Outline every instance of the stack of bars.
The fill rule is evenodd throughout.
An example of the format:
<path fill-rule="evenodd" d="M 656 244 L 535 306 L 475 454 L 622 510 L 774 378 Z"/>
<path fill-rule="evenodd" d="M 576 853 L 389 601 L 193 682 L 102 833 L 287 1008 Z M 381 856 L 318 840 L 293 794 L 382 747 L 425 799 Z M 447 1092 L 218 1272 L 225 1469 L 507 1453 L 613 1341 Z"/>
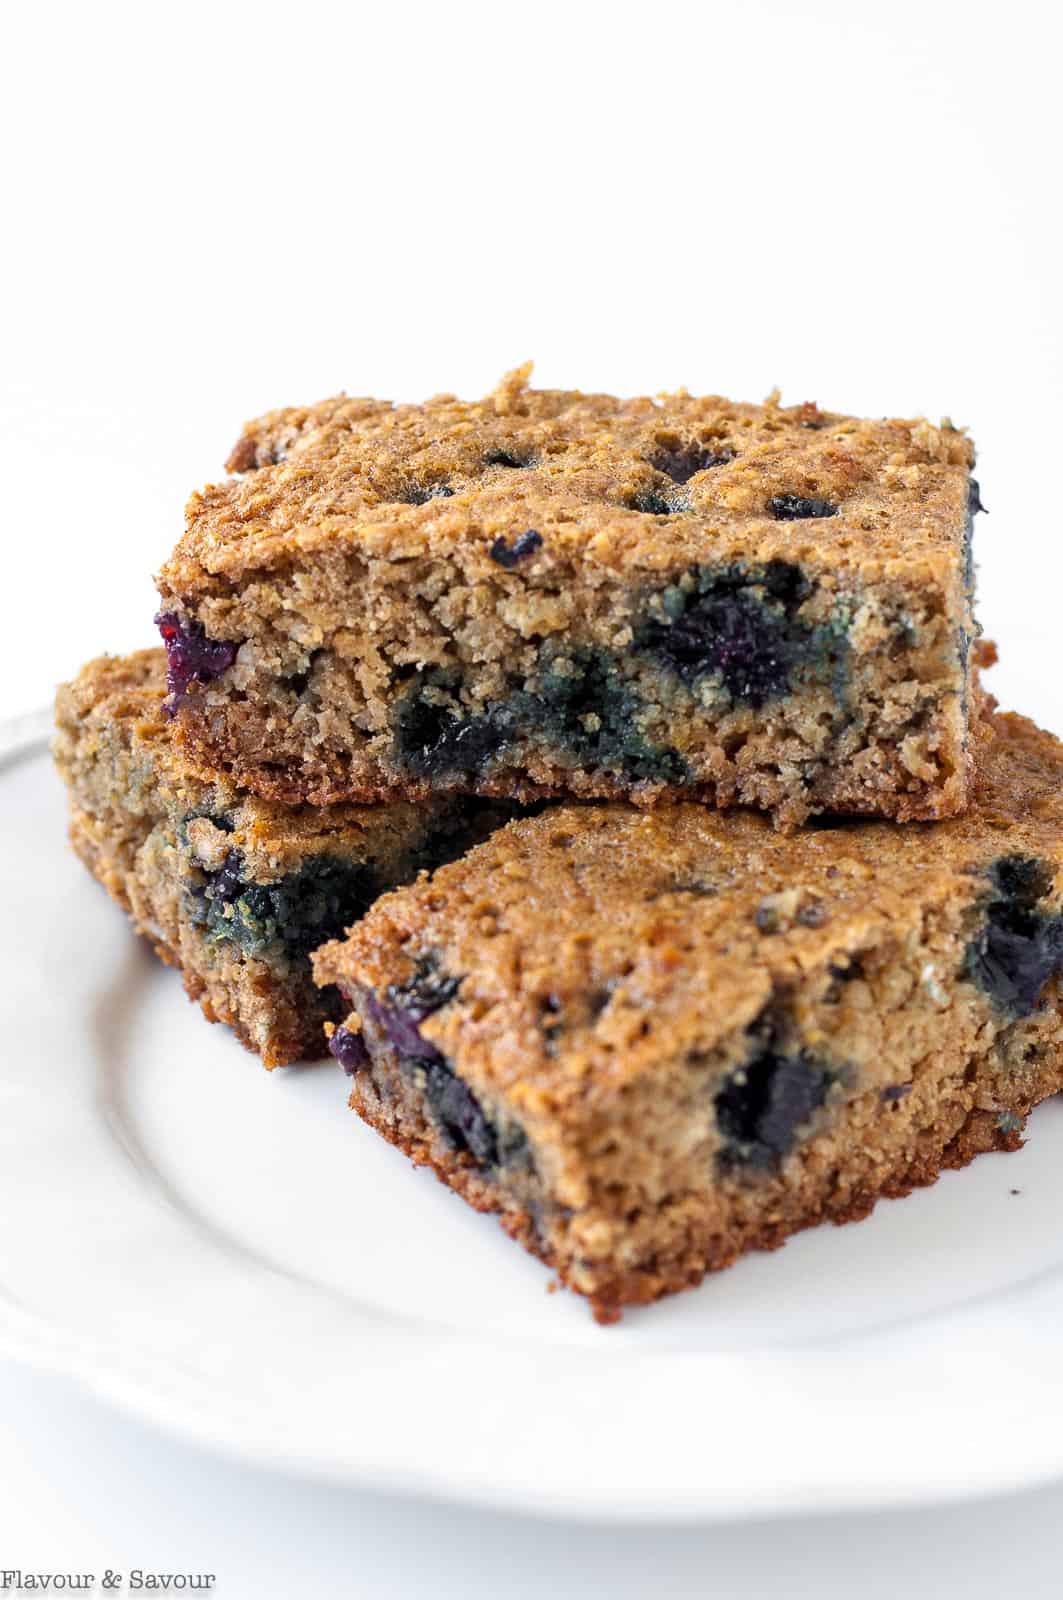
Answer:
<path fill-rule="evenodd" d="M 57 760 L 71 791 L 73 847 L 204 1006 L 272 1066 L 330 1051 L 351 1078 L 350 1104 L 366 1122 L 540 1257 L 607 1322 L 820 1220 L 847 1221 L 986 1150 L 1016 1148 L 1030 1107 L 1063 1087 L 1063 746 L 1020 716 L 998 714 L 977 680 L 992 651 L 975 643 L 971 525 L 979 504 L 970 440 L 948 422 L 864 421 L 819 410 L 679 395 L 636 400 L 530 389 L 524 368 L 478 405 L 443 396 L 416 407 L 345 398 L 270 414 L 246 428 L 227 464 L 232 476 L 192 497 L 185 534 L 160 574 L 162 650 L 94 662 L 59 693 Z"/>

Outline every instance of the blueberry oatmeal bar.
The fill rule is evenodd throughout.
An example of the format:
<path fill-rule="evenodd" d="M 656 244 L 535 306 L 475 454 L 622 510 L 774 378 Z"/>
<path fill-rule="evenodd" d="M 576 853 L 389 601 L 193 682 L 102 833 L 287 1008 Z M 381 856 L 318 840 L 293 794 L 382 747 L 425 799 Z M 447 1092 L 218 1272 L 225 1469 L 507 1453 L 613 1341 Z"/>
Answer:
<path fill-rule="evenodd" d="M 187 745 L 261 795 L 286 802 L 377 801 L 397 791 L 414 798 L 451 790 L 510 797 L 684 798 L 769 809 L 785 827 L 823 810 L 930 819 L 964 810 L 971 769 L 972 514 L 979 508 L 971 442 L 948 422 L 864 421 L 803 406 L 749 405 L 679 393 L 656 400 L 531 390 L 523 367 L 479 404 L 444 396 L 412 406 L 344 398 L 269 414 L 247 428 L 227 462 L 235 476 L 192 497 L 184 536 L 160 575 L 160 627 L 170 656 L 171 705 Z"/>
<path fill-rule="evenodd" d="M 324 1023 L 341 1015 L 338 992 L 315 988 L 309 956 L 314 946 L 343 932 L 382 890 L 406 882 L 481 838 L 500 817 L 500 807 L 448 798 L 370 808 L 342 805 L 323 813 L 262 800 L 242 792 L 227 779 L 201 774 L 174 747 L 172 725 L 164 713 L 166 665 L 162 649 L 93 661 L 57 695 L 56 763 L 71 792 L 71 840 L 78 855 L 168 963 L 181 967 L 186 988 L 210 1020 L 226 1021 L 268 1067 L 325 1054 Z"/>
<path fill-rule="evenodd" d="M 724 816 L 690 803 L 643 812 L 622 805 L 562 806 L 504 828 L 462 860 L 380 901 L 346 941 L 329 944 L 313 958 L 318 982 L 338 985 L 355 1010 L 331 1036 L 331 1049 L 352 1077 L 351 1105 L 373 1127 L 480 1210 L 499 1212 L 504 1228 L 589 1300 L 599 1320 L 691 1285 L 752 1249 L 771 1249 L 810 1224 L 862 1218 L 881 1196 L 898 1196 L 985 1151 L 1015 1149 L 1029 1108 L 1063 1086 L 1063 745 L 1021 717 L 1003 715 L 984 733 L 972 808 L 966 817 L 933 825 L 832 818 L 787 836 L 749 810 Z"/>

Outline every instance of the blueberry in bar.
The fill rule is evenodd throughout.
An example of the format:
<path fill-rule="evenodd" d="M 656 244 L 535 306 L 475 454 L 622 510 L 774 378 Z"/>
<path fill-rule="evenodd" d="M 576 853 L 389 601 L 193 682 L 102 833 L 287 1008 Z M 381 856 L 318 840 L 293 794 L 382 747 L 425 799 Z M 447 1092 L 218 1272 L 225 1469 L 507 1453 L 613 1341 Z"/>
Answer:
<path fill-rule="evenodd" d="M 899 1196 L 986 1151 L 1016 1149 L 1029 1108 L 1063 1086 L 1063 745 L 1021 717 L 1003 714 L 982 729 L 972 807 L 964 818 L 900 828 L 888 822 L 830 817 L 788 836 L 748 809 L 724 814 L 690 803 L 641 811 L 626 805 L 560 806 L 509 825 L 431 878 L 382 898 L 346 940 L 325 945 L 313 958 L 318 982 L 339 986 L 353 1010 L 331 1036 L 331 1049 L 351 1077 L 351 1107 L 384 1136 L 480 1210 L 498 1212 L 505 1230 L 590 1301 L 598 1320 L 693 1285 L 750 1250 L 775 1248 L 799 1228 L 863 1218 L 881 1196 Z"/>
<path fill-rule="evenodd" d="M 316 945 L 342 934 L 383 890 L 408 881 L 484 836 L 504 814 L 499 806 L 447 796 L 370 808 L 343 804 L 323 813 L 262 800 L 237 788 L 228 778 L 201 773 L 175 748 L 172 723 L 165 714 L 166 670 L 164 651 L 158 649 L 93 661 L 58 692 L 55 757 L 70 794 L 70 835 L 75 851 L 166 961 L 181 968 L 187 992 L 211 1020 L 227 1022 L 268 1067 L 325 1055 L 324 1023 L 341 1015 L 338 991 L 320 990 L 311 981 L 310 954 Z"/>
<path fill-rule="evenodd" d="M 680 393 L 653 399 L 531 389 L 523 367 L 478 404 L 443 396 L 415 406 L 345 398 L 271 413 L 248 426 L 227 462 L 235 476 L 192 496 L 185 533 L 159 576 L 159 625 L 170 659 L 170 707 L 186 746 L 265 798 L 322 804 L 454 791 L 517 798 L 694 799 L 724 808 L 741 802 L 769 811 L 786 827 L 824 810 L 924 820 L 963 812 L 971 779 L 972 518 L 980 506 L 969 439 L 947 422 L 861 420 L 805 405 L 750 405 Z"/>

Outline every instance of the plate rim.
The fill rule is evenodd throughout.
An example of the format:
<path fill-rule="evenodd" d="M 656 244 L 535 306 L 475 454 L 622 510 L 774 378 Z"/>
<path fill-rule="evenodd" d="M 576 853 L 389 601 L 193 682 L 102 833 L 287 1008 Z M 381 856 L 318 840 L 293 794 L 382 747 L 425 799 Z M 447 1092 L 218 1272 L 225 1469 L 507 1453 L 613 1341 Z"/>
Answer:
<path fill-rule="evenodd" d="M 93 1336 L 20 1302 L 17 1285 L 0 1278 L 0 1354 L 74 1381 L 129 1415 L 228 1457 L 290 1474 L 433 1501 L 582 1522 L 669 1525 L 953 1502 L 1035 1486 L 1063 1475 L 1063 1395 L 1063 1375 L 1055 1372 L 1056 1329 L 1063 1324 L 1063 1264 L 1000 1293 L 902 1324 L 903 1328 L 845 1337 L 849 1356 L 860 1346 L 869 1361 L 897 1365 L 897 1344 L 921 1327 L 925 1372 L 958 1396 L 950 1368 L 1005 1373 L 1021 1354 L 1028 1386 L 1014 1411 L 1013 1435 L 1025 1448 L 968 1464 L 969 1470 L 944 1470 L 930 1434 L 917 1458 L 896 1456 L 877 1475 L 843 1470 L 830 1479 L 775 1472 L 718 1477 L 660 1489 L 629 1474 L 628 1482 L 523 1471 L 502 1449 L 503 1465 L 487 1471 L 493 1437 L 488 1426 L 476 1466 L 439 1448 L 416 1459 L 393 1450 L 378 1415 L 372 1428 L 329 1453 L 298 1432 L 296 1413 L 289 1408 L 281 1430 L 232 1406 L 232 1395 L 208 1368 L 175 1365 L 172 1354 L 144 1344 Z M 524 1354 L 530 1365 L 563 1371 L 569 1399 L 579 1406 L 579 1384 L 591 1367 L 600 1389 L 611 1391 L 615 1405 L 633 1387 L 640 1395 L 648 1379 L 681 1408 L 683 1375 L 734 1373 L 760 1363 L 759 1380 L 802 1363 L 802 1382 L 831 1356 L 831 1348 L 752 1352 L 736 1359 L 726 1352 L 600 1350 L 584 1346 L 541 1346 L 529 1338 Z M 398 1333 L 385 1314 L 343 1302 L 336 1326 L 361 1328 L 364 1345 L 382 1367 L 412 1378 L 429 1342 L 440 1343 L 438 1326 L 412 1324 Z M 484 1361 L 513 1362 L 514 1339 L 454 1332 L 443 1337 L 451 1366 L 467 1377 Z M 26 734 L 4 743 L 11 724 L 0 724 L 0 780 L 48 750 L 38 717 L 17 720 Z M 255 1295 L 280 1293 L 273 1264 L 244 1262 Z M 461 1412 L 423 1388 L 418 1401 L 436 1405 L 441 1423 L 453 1426 Z M 328 1297 L 330 1290 L 290 1276 L 286 1295 Z M 548 1391 L 536 1369 L 532 1390 L 541 1399 Z M 797 1404 L 792 1417 L 807 1422 L 812 1412 Z M 948 1414 L 963 1429 L 963 1407 Z M 190 1230 L 177 1213 L 167 1213 L 174 1225 Z M 526 1425 L 527 1443 L 542 1445 Z"/>

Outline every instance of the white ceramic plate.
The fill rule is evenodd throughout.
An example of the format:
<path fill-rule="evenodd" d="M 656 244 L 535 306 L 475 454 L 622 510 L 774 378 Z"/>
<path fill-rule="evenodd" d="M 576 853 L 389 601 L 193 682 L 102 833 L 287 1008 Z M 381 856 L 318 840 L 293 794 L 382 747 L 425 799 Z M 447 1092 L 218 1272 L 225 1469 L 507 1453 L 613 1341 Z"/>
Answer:
<path fill-rule="evenodd" d="M 773 1256 L 755 1256 L 692 1292 L 598 1329 L 577 1297 L 546 1293 L 549 1273 L 347 1112 L 345 1079 L 331 1064 L 267 1073 L 220 1027 L 210 1027 L 65 848 L 61 790 L 40 747 L 0 769 L 3 1018 L 0 1098 L 0 1349 L 69 1374 L 152 1421 L 243 1457 L 366 1485 L 561 1515 L 635 1519 L 697 1519 L 957 1497 L 1031 1483 L 1063 1471 L 1063 1104 L 1040 1108 L 1021 1154 L 989 1157 L 857 1225 L 805 1234 Z"/>

